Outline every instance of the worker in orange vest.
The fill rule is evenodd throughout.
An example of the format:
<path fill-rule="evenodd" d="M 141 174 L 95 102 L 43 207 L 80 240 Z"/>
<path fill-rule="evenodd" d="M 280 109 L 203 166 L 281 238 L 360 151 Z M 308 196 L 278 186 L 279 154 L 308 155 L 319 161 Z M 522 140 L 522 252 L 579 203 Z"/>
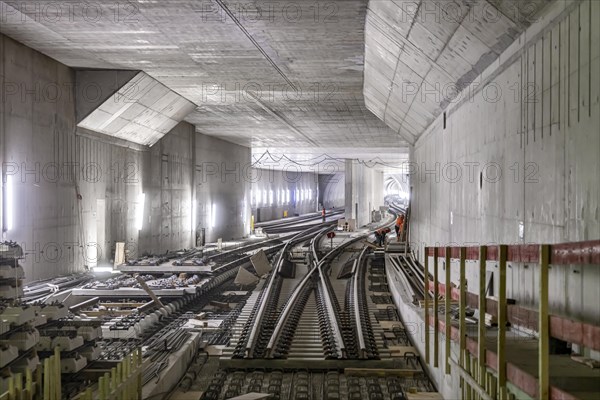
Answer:
<path fill-rule="evenodd" d="M 404 219 L 405 219 L 404 214 L 399 214 L 396 220 L 395 226 L 395 230 L 397 238 L 398 243 L 401 239 L 403 231 Z"/>
<path fill-rule="evenodd" d="M 385 227 L 379 229 L 375 231 L 376 245 L 380 247 L 384 247 L 385 241 L 386 234 L 390 232 L 392 230 L 389 228 Z"/>

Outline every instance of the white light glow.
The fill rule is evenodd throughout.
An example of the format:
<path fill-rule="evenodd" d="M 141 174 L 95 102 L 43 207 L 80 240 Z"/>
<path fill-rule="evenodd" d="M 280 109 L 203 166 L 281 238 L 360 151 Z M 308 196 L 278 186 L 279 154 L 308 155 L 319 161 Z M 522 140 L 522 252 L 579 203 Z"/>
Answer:
<path fill-rule="evenodd" d="M 290 202 L 290 191 L 288 188 L 286 191 L 286 204 L 289 204 Z"/>
<path fill-rule="evenodd" d="M 256 200 L 255 204 L 259 206 L 262 204 L 262 193 L 259 189 L 256 194 Z"/>
<path fill-rule="evenodd" d="M 216 224 L 216 204 L 214 203 L 212 203 L 211 208 L 211 228 L 215 228 Z"/>
<path fill-rule="evenodd" d="M 313 192 L 312 189 L 309 189 L 309 200 L 312 200 L 313 196 Z"/>
<path fill-rule="evenodd" d="M 271 205 L 273 205 L 274 201 L 274 194 L 273 190 L 270 190 L 269 193 L 269 200 L 268 204 Z"/>
<path fill-rule="evenodd" d="M 250 194 L 251 204 L 252 205 L 256 204 L 255 203 L 254 192 L 254 190 L 251 190 Z"/>
<path fill-rule="evenodd" d="M 13 177 L 9 175 L 6 178 L 6 214 L 7 212 L 6 219 L 6 228 L 8 232 L 13 229 L 14 208 Z"/>
<path fill-rule="evenodd" d="M 140 231 L 143 227 L 144 211 L 145 199 L 145 195 L 143 192 L 138 195 L 137 207 L 136 212 L 136 228 Z"/>
<path fill-rule="evenodd" d="M 294 200 L 296 203 L 300 201 L 300 197 L 298 196 L 300 196 L 299 191 L 298 189 L 295 189 L 295 193 Z"/>
<path fill-rule="evenodd" d="M 263 197 L 264 205 L 267 205 L 268 203 L 267 191 L 265 190 L 263 190 Z"/>
<path fill-rule="evenodd" d="M 197 206 L 196 201 L 193 201 L 192 208 L 192 230 L 193 232 L 196 228 L 197 221 L 196 218 L 197 210 Z"/>

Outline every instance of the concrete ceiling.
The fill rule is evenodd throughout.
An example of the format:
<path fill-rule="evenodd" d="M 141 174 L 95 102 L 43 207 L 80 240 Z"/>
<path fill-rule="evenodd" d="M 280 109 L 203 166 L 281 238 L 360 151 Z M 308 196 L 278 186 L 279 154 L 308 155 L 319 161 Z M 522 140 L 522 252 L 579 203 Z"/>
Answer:
<path fill-rule="evenodd" d="M 366 19 L 364 96 L 367 108 L 371 111 L 408 142 L 413 143 L 451 102 L 459 99 L 458 93 L 470 84 L 531 24 L 548 4 L 549 0 L 370 0 Z"/>
<path fill-rule="evenodd" d="M 1 32 L 71 67 L 141 70 L 198 106 L 184 119 L 196 125 L 198 131 L 254 148 L 273 149 L 300 160 L 331 153 L 351 158 L 376 155 L 387 162 L 398 163 L 404 160 L 406 141 L 365 108 L 363 94 L 364 31 L 367 0 L 344 0 L 321 2 L 304 2 L 209 0 L 186 0 L 85 3 L 77 0 L 58 2 L 0 2 L 3 12 Z"/>
<path fill-rule="evenodd" d="M 454 3 L 450 0 L 371 0 L 367 14 L 367 0 L 336 0 L 324 2 L 285 2 L 266 0 L 188 0 L 111 2 L 49 1 L 0 2 L 3 33 L 71 67 L 141 70 L 195 104 L 196 108 L 184 118 L 200 132 L 253 148 L 255 158 L 266 150 L 302 162 L 327 155 L 365 160 L 377 159 L 384 164 L 399 164 L 406 159 L 406 149 L 444 107 L 444 101 L 405 101 L 398 89 L 404 81 L 420 86 L 425 82 L 458 82 L 461 88 L 497 56 L 530 23 L 522 16 L 532 8 L 523 10 L 511 0 L 456 0 L 461 20 L 455 24 L 456 15 L 435 19 L 420 16 L 437 5 Z M 486 21 L 485 12 L 490 5 L 501 13 L 493 22 Z M 547 0 L 534 0 L 526 3 L 537 5 Z M 464 10 L 475 10 L 473 18 L 466 18 L 469 12 Z"/>
<path fill-rule="evenodd" d="M 151 146 L 170 131 L 188 114 L 195 109 L 195 105 L 143 72 L 139 72 L 106 100 L 79 122 L 77 126 L 90 130 L 139 144 Z"/>

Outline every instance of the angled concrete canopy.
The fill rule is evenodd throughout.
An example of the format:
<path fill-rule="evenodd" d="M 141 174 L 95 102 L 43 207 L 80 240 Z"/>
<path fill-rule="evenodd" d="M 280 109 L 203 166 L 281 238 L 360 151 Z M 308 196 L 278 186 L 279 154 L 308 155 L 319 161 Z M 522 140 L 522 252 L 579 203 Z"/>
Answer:
<path fill-rule="evenodd" d="M 527 1 L 509 0 L 393 0 L 370 0 L 366 20 L 365 53 L 365 75 L 364 94 L 366 107 L 408 142 L 412 144 L 450 103 L 459 99 L 459 93 L 475 80 L 536 18 L 549 2 L 544 0 Z"/>
<path fill-rule="evenodd" d="M 185 116 L 194 110 L 195 105 L 143 72 L 139 72 L 111 96 L 110 96 L 78 123 L 78 127 L 98 132 L 121 139 L 128 140 L 139 144 L 151 146 L 170 131 L 174 127 L 183 120 Z"/>

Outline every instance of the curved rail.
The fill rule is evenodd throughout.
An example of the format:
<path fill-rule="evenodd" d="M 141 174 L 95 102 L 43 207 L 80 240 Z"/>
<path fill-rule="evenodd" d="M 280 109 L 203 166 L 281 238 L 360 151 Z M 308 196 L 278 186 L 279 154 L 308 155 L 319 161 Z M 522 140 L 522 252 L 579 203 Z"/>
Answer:
<path fill-rule="evenodd" d="M 289 299 L 286 303 L 279 317 L 276 325 L 267 346 L 267 351 L 271 354 L 280 336 L 281 332 L 287 321 L 291 312 L 294 308 L 300 295 L 303 291 L 310 280 L 315 271 L 318 271 L 315 264 L 315 268 L 310 269 L 308 273 L 304 277 L 296 287 L 292 293 Z M 316 264 L 318 259 L 318 255 L 315 248 L 315 244 L 322 238 L 325 233 L 331 229 L 330 227 L 323 229 L 311 240 L 311 251 L 313 259 L 311 263 Z"/>
<path fill-rule="evenodd" d="M 314 234 L 317 231 L 323 229 L 321 225 L 317 226 L 311 227 L 295 235 L 284 245 L 282 251 L 270 276 L 266 287 L 261 295 L 259 307 L 255 316 L 251 321 L 252 325 L 245 347 L 245 353 L 246 357 L 252 356 L 252 351 L 256 344 L 268 301 L 274 289 L 276 278 L 281 269 L 286 254 L 294 245 L 303 241 Z"/>
<path fill-rule="evenodd" d="M 354 306 L 354 320 L 358 343 L 358 349 L 361 357 L 365 357 L 367 350 L 366 342 L 364 336 L 361 321 L 362 320 L 361 309 L 359 306 L 361 300 L 359 284 L 358 274 L 361 273 L 361 266 L 364 261 L 364 257 L 368 249 L 366 246 L 355 261 L 355 266 L 352 281 L 353 279 L 352 296 L 352 302 Z"/>
<path fill-rule="evenodd" d="M 342 333 L 337 320 L 338 313 L 335 308 L 329 288 L 326 282 L 327 278 L 326 268 L 335 257 L 347 247 L 364 239 L 368 234 L 358 236 L 329 251 L 323 258 L 319 260 L 315 245 L 329 229 L 326 229 L 321 232 L 313 239 L 311 249 L 314 259 L 315 267 L 310 270 L 296 287 L 285 306 L 282 312 L 267 346 L 267 350 L 272 356 L 272 352 L 275 347 L 283 329 L 291 312 L 294 308 L 297 301 L 309 282 L 314 273 L 319 272 L 319 279 L 318 283 L 321 289 L 327 312 L 327 317 L 329 321 L 329 326 L 337 348 L 342 352 L 337 358 L 341 358 L 345 356 L 345 346 Z"/>

